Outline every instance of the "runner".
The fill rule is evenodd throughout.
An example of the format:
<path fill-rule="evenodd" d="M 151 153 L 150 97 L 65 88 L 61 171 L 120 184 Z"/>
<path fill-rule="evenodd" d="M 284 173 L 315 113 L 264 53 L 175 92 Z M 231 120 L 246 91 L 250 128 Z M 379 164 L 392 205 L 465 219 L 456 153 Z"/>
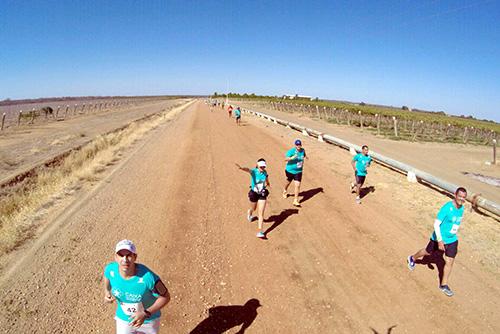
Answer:
<path fill-rule="evenodd" d="M 232 116 L 232 112 L 233 108 L 232 105 L 229 105 L 228 110 L 228 114 L 230 118 Z"/>
<path fill-rule="evenodd" d="M 250 208 L 247 212 L 247 218 L 249 222 L 253 222 L 253 212 L 258 208 L 258 230 L 257 237 L 262 239 L 266 237 L 263 231 L 263 218 L 267 200 L 267 196 L 269 195 L 268 187 L 270 187 L 269 177 L 266 168 L 266 161 L 262 158 L 257 161 L 257 167 L 251 170 L 246 167 L 242 167 L 238 164 L 235 165 L 241 170 L 250 173 L 251 181 L 250 191 L 249 191 L 248 195 L 250 202 Z"/>
<path fill-rule="evenodd" d="M 454 199 L 442 206 L 434 223 L 434 231 L 428 244 L 426 247 L 418 251 L 413 255 L 408 256 L 407 261 L 409 269 L 413 271 L 416 265 L 415 261 L 436 251 L 444 252 L 444 260 L 445 262 L 439 288 L 444 294 L 450 297 L 454 295 L 448 284 L 448 281 L 458 249 L 458 242 L 457 233 L 460 226 L 464 210 L 464 205 L 467 195 L 466 188 L 460 187 L 455 192 Z"/>
<path fill-rule="evenodd" d="M 241 124 L 241 111 L 240 107 L 237 107 L 235 110 L 234 114 L 235 114 L 236 123 L 239 127 Z"/>
<path fill-rule="evenodd" d="M 135 245 L 129 240 L 122 240 L 115 246 L 115 261 L 110 263 L 105 267 L 104 274 L 104 298 L 106 302 L 111 303 L 116 300 L 118 305 L 115 313 L 116 329 L 116 334 L 154 334 L 158 333 L 160 322 L 160 309 L 164 307 L 170 300 L 169 292 L 158 276 L 145 266 L 136 262 L 137 254 Z"/>
<path fill-rule="evenodd" d="M 293 206 L 301 207 L 298 199 L 302 177 L 304 159 L 308 159 L 306 154 L 305 149 L 302 148 L 302 141 L 298 139 L 294 141 L 295 147 L 287 151 L 285 161 L 287 161 L 285 172 L 286 177 L 287 181 L 283 191 L 283 199 L 288 197 L 287 190 L 293 179 L 294 182 L 294 197 Z"/>
<path fill-rule="evenodd" d="M 367 145 L 362 145 L 362 152 L 355 155 L 352 160 L 351 163 L 354 170 L 355 180 L 351 185 L 351 192 L 355 191 L 357 196 L 355 201 L 359 204 L 361 204 L 360 190 L 364 183 L 367 173 L 367 167 L 369 167 L 371 163 L 372 159 L 368 154 L 369 149 Z"/>

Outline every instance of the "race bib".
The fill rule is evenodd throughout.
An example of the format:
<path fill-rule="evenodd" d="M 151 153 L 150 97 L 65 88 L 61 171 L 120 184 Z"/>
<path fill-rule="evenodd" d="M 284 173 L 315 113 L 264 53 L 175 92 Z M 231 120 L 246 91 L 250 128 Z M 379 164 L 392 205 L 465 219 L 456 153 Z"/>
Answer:
<path fill-rule="evenodd" d="M 458 232 L 459 226 L 460 225 L 454 224 L 453 224 L 451 229 L 450 232 L 452 234 L 456 234 Z"/>
<path fill-rule="evenodd" d="M 255 191 L 253 192 L 260 193 L 262 192 L 264 188 L 264 184 L 262 183 L 257 183 L 254 188 L 253 190 Z"/>
<path fill-rule="evenodd" d="M 138 311 L 144 311 L 144 308 L 142 302 L 138 302 L 140 303 L 120 303 L 122 310 L 126 315 L 130 316 L 134 314 Z"/>
<path fill-rule="evenodd" d="M 303 161 L 299 161 L 298 163 L 297 161 L 297 168 L 300 168 L 298 169 L 302 168 L 303 164 Z"/>

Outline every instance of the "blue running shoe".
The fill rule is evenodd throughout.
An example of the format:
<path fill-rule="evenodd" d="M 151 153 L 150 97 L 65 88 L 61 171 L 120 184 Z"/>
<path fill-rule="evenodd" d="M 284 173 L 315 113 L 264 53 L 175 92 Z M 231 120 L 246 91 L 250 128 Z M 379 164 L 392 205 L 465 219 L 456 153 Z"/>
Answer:
<path fill-rule="evenodd" d="M 247 220 L 250 222 L 252 222 L 254 217 L 250 214 L 250 210 L 248 210 L 247 213 Z"/>
<path fill-rule="evenodd" d="M 265 234 L 264 233 L 260 231 L 261 232 L 258 232 L 256 236 L 258 236 L 256 237 L 263 239 L 261 238 L 265 238 Z"/>
<path fill-rule="evenodd" d="M 409 257 L 408 255 L 407 261 L 408 267 L 410 271 L 413 271 L 414 270 L 416 265 L 414 259 L 412 255 L 410 255 Z"/>
<path fill-rule="evenodd" d="M 453 291 L 450 289 L 448 285 L 440 285 L 439 288 L 446 296 L 451 297 L 454 295 Z"/>

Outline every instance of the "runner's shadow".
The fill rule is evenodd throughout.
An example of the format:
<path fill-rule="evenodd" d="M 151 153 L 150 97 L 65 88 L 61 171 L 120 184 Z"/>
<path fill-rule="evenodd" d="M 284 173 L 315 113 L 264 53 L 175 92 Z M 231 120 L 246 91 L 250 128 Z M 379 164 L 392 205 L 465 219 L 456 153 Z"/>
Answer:
<path fill-rule="evenodd" d="M 361 188 L 360 191 L 360 198 L 364 198 L 366 196 L 370 193 L 376 192 L 375 191 L 375 187 L 373 186 L 368 186 L 370 187 Z"/>
<path fill-rule="evenodd" d="M 250 326 L 257 316 L 257 308 L 261 306 L 261 305 L 258 299 L 250 299 L 243 305 L 219 306 L 213 307 L 208 310 L 209 316 L 196 326 L 189 334 L 221 334 L 229 330 L 234 327 L 243 325 L 237 333 L 245 333 L 245 330 Z"/>
<path fill-rule="evenodd" d="M 264 220 L 264 222 L 273 222 L 273 224 L 263 233 L 266 235 L 283 223 L 288 217 L 294 214 L 296 214 L 300 211 L 297 209 L 284 209 L 280 214 L 271 216 Z"/>
<path fill-rule="evenodd" d="M 433 252 L 428 256 L 424 256 L 421 260 L 415 260 L 415 263 L 418 264 L 427 265 L 427 267 L 431 270 L 435 270 L 434 265 L 437 267 L 438 271 L 439 282 L 441 282 L 443 275 L 444 268 L 445 262 L 443 256 L 443 252 L 438 250 Z"/>
<path fill-rule="evenodd" d="M 387 334 L 391 334 L 392 330 L 396 327 L 398 326 L 396 325 L 394 325 L 390 327 L 387 330 Z M 370 328 L 374 334 L 382 334 L 374 329 L 374 328 L 370 327 Z"/>
<path fill-rule="evenodd" d="M 317 188 L 315 188 L 307 190 L 308 191 L 303 191 L 299 193 L 299 196 L 302 196 L 302 199 L 298 202 L 301 203 L 305 202 L 308 200 L 313 197 L 320 192 L 323 193 L 323 188 L 321 187 Z"/>

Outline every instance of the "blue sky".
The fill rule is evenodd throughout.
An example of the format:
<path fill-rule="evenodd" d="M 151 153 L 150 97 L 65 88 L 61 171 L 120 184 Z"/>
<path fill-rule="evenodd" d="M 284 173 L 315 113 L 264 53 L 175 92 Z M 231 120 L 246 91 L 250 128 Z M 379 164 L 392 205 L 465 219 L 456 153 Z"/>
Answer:
<path fill-rule="evenodd" d="M 438 110 L 500 121 L 500 1 L 447 0 L 351 1 L 115 1 L 21 1 L 1 0 L 0 5 L 0 99 L 30 98 L 56 96 L 105 95 L 200 94 L 229 91 L 270 95 L 301 94 L 324 98 Z"/>

